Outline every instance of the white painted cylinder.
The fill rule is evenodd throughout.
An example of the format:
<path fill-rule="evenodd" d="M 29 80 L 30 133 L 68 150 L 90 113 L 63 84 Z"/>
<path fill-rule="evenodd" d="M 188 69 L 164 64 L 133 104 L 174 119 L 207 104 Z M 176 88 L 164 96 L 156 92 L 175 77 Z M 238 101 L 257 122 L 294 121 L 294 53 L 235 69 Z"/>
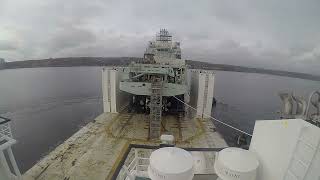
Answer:
<path fill-rule="evenodd" d="M 148 173 L 149 177 L 153 180 L 192 180 L 193 176 L 194 176 L 193 167 L 193 158 L 191 154 L 187 151 L 184 150 L 180 148 L 172 147 L 164 147 L 166 148 L 161 148 L 153 152 L 150 157 L 150 164 L 148 168 Z"/>
<path fill-rule="evenodd" d="M 258 165 L 259 167 L 259 163 L 255 154 L 254 153 L 247 150 L 242 149 L 238 148 L 226 148 L 224 149 L 218 153 L 218 157 L 215 162 L 215 166 L 214 167 L 217 174 L 221 180 L 256 180 Z"/>

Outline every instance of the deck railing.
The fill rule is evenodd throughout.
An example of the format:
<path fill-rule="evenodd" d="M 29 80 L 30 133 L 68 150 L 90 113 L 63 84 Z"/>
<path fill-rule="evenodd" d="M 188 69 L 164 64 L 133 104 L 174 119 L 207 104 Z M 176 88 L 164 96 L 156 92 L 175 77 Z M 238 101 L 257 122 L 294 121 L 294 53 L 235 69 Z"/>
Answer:
<path fill-rule="evenodd" d="M 135 180 L 137 176 L 143 179 L 149 179 L 148 174 L 149 158 L 151 154 L 151 152 L 162 147 L 158 146 L 143 145 L 137 144 L 131 144 L 122 158 L 112 177 L 112 180 Z M 224 148 L 183 148 L 191 153 L 193 151 L 198 152 L 215 153 L 222 150 Z"/>
<path fill-rule="evenodd" d="M 21 178 L 21 174 L 15 160 L 11 147 L 13 145 L 17 142 L 16 141 L 12 136 L 10 125 L 10 119 L 3 117 L 0 116 L 0 171 L 1 177 L 5 180 L 20 180 Z M 10 165 L 12 167 L 12 171 L 10 167 Z"/>
<path fill-rule="evenodd" d="M 139 157 L 138 149 L 135 149 L 134 157 L 132 161 L 130 162 L 128 166 L 124 165 L 122 167 L 117 178 L 117 180 L 134 180 L 136 176 L 141 177 L 148 178 L 148 174 L 147 172 L 149 164 L 149 158 L 141 157 Z"/>

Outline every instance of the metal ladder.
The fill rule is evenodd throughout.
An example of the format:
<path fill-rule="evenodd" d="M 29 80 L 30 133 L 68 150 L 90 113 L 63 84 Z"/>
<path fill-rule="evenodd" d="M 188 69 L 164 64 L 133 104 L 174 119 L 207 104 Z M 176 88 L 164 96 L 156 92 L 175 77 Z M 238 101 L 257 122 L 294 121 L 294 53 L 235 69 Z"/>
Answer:
<path fill-rule="evenodd" d="M 306 138 L 303 138 L 305 128 L 301 129 L 298 141 L 297 142 L 287 170 L 284 180 L 304 180 L 309 169 L 314 160 L 314 156 L 315 157 L 320 146 L 320 140 L 318 140 L 318 142 L 316 146 L 312 145 L 311 143 L 307 142 Z M 305 160 L 300 157 L 304 155 L 300 153 L 299 152 L 300 149 L 304 149 L 307 148 L 313 152 L 312 157 L 313 158 Z M 303 157 L 306 158 L 308 157 Z"/>
<path fill-rule="evenodd" d="M 162 103 L 162 96 L 161 92 L 162 86 L 162 79 L 160 78 L 156 78 L 158 79 L 153 80 L 151 84 L 151 88 L 150 105 L 150 129 L 149 136 L 151 139 L 158 138 L 160 135 L 161 123 Z"/>

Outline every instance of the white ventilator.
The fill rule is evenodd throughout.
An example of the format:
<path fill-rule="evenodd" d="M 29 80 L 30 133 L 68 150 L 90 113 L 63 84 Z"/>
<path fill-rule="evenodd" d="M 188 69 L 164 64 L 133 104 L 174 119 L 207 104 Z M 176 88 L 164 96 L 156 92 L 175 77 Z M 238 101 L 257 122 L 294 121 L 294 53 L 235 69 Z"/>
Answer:
<path fill-rule="evenodd" d="M 153 152 L 152 153 L 150 157 L 150 164 L 148 168 L 148 173 L 149 177 L 153 180 L 192 180 L 192 179 L 194 175 L 193 168 L 193 158 L 191 154 L 187 151 L 180 148 L 172 147 L 164 147 L 166 148 L 161 148 Z"/>
<path fill-rule="evenodd" d="M 214 167 L 217 174 L 221 180 L 255 180 L 257 175 L 257 169 L 259 165 L 259 161 L 258 161 L 256 156 L 254 153 L 247 150 L 242 149 L 238 148 L 226 148 L 219 152 L 217 160 L 215 161 L 215 165 Z"/>

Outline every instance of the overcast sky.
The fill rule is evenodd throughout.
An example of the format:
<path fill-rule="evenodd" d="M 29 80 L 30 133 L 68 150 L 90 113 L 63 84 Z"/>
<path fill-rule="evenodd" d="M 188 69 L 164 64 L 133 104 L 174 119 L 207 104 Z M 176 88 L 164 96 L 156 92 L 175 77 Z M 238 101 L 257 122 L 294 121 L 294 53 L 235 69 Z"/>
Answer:
<path fill-rule="evenodd" d="M 310 72 L 319 74 L 320 64 L 320 0 L 196 0 L 181 0 L 177 1 L 171 0 L 154 1 L 150 0 L 37 0 L 0 0 L 0 56 L 8 61 L 57 57 L 84 56 L 136 56 L 141 57 L 147 43 L 160 28 L 167 28 L 173 35 L 176 40 L 181 42 L 183 58 L 210 62 L 289 70 L 303 72 Z"/>

